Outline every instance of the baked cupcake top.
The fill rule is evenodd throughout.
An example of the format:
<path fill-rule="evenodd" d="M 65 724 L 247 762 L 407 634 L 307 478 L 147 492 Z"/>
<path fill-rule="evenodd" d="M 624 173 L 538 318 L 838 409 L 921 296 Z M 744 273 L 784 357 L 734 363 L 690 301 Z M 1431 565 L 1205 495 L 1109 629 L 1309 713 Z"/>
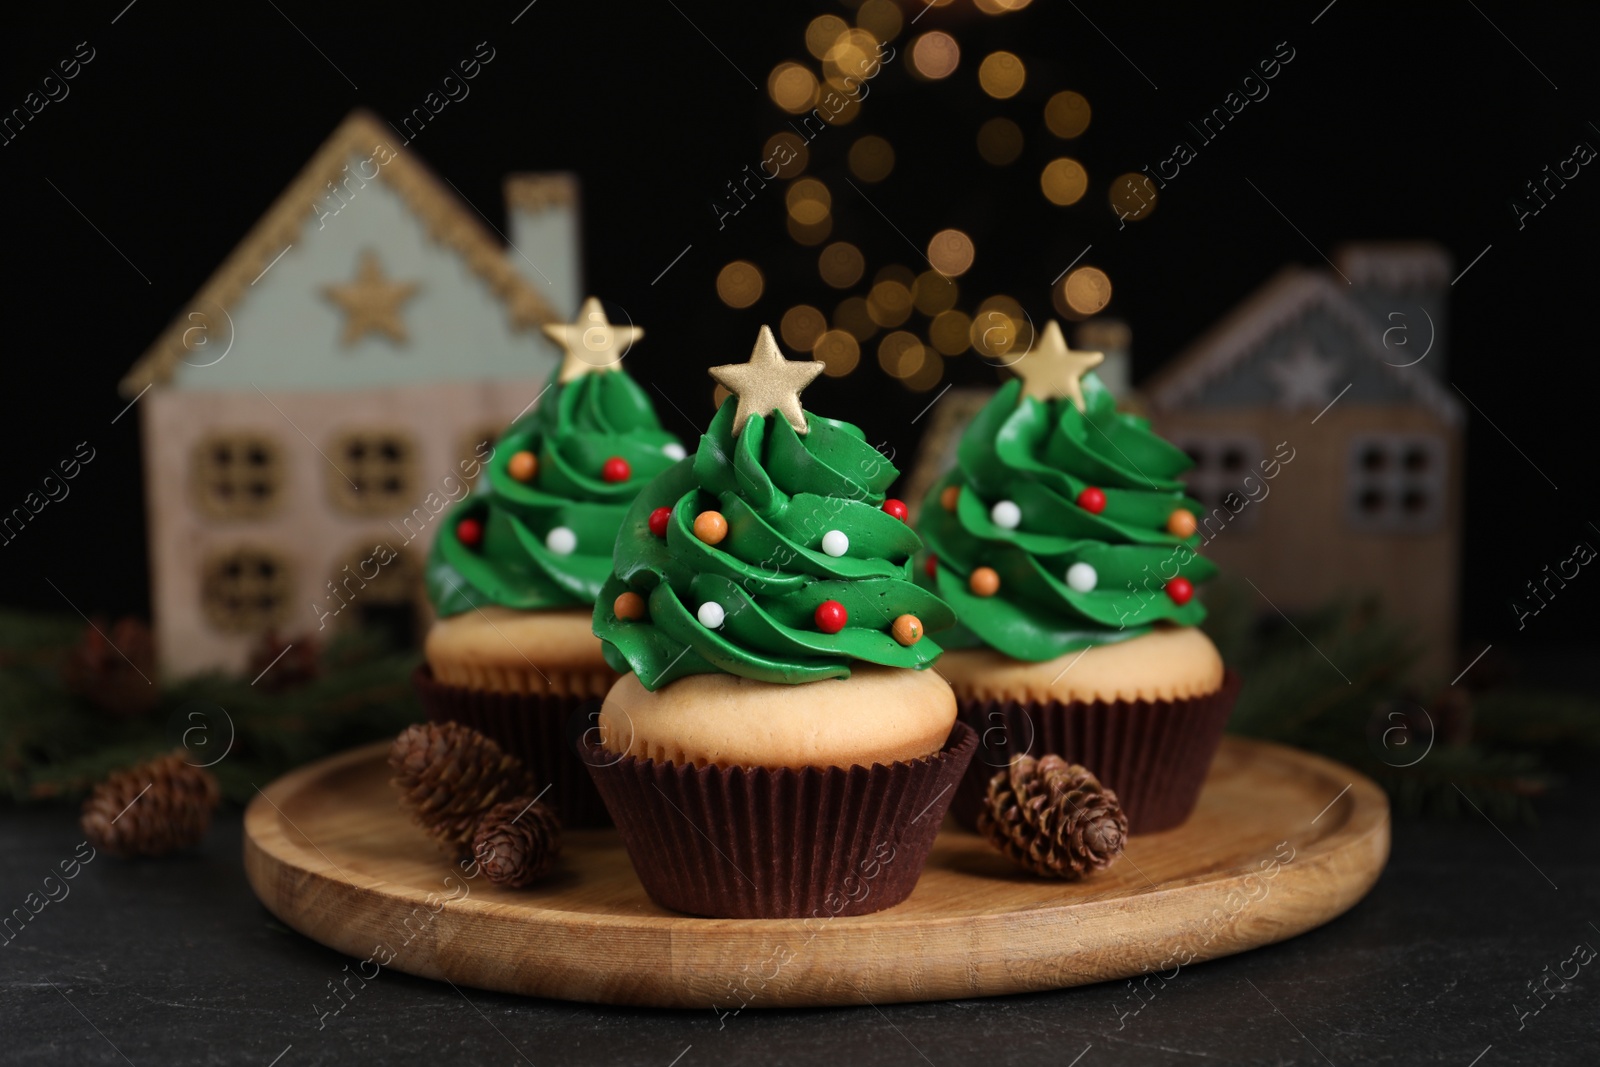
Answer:
<path fill-rule="evenodd" d="M 564 361 L 530 413 L 514 422 L 496 442 L 476 490 L 448 513 L 428 559 L 425 584 L 436 613 L 443 618 L 489 604 L 525 611 L 591 606 L 610 570 L 611 552 L 619 525 L 641 486 L 686 455 L 680 442 L 661 427 L 647 394 L 620 366 L 628 346 L 643 336 L 639 327 L 612 327 L 598 301 L 590 297 L 575 324 L 544 327 L 566 350 Z"/>
<path fill-rule="evenodd" d="M 1113 397 L 1089 368 L 1104 358 L 1098 353 L 1070 352 L 1053 320 L 1042 333 L 1039 345 L 1014 367 L 1020 378 L 1006 384 L 974 419 L 959 443 L 957 467 L 932 486 L 920 513 L 919 528 L 932 556 L 926 580 L 955 609 L 961 624 L 945 642 L 952 647 L 986 644 L 1018 660 L 1043 661 L 1090 646 L 1115 642 L 1150 632 L 1156 624 L 1195 625 L 1204 618 L 1204 608 L 1194 597 L 1194 583 L 1214 577 L 1216 567 L 1196 554 L 1198 503 L 1184 496 L 1178 476 L 1192 465 L 1186 454 L 1150 431 L 1148 420 L 1117 411 Z"/>
<path fill-rule="evenodd" d="M 926 634 L 952 625 L 951 608 L 911 579 L 912 558 L 922 547 L 901 502 L 884 498 L 898 471 L 853 425 L 803 412 L 797 394 L 821 371 L 822 363 L 785 361 L 765 326 L 748 363 L 712 368 L 711 374 L 734 394 L 721 407 L 693 454 L 648 483 L 628 511 L 616 539 L 614 569 L 595 606 L 594 628 L 614 669 L 633 672 L 651 692 L 684 676 L 721 672 L 764 682 L 793 684 L 849 676 L 853 662 L 918 669 L 931 665 L 941 650 Z"/>

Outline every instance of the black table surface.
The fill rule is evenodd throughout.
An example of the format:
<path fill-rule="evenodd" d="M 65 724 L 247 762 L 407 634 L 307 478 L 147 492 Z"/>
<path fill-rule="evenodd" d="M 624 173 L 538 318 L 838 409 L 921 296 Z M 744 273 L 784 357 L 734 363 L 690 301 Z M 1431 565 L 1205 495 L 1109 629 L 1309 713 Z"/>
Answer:
<path fill-rule="evenodd" d="M 81 841 L 72 811 L 0 809 L 0 909 L 40 908 L 25 925 L 6 928 L 0 951 L 0 1064 L 315 1064 L 416 1063 L 709 1065 L 726 1064 L 947 1065 L 982 1061 L 1088 1067 L 1116 1064 L 1451 1064 L 1455 1067 L 1600 1063 L 1600 963 L 1578 964 L 1600 941 L 1600 881 L 1596 853 L 1600 775 L 1589 775 L 1544 798 L 1539 826 L 1498 829 L 1470 809 L 1458 822 L 1397 821 L 1390 864 L 1369 896 L 1344 916 L 1288 942 L 1184 969 L 1166 985 L 1136 995 L 1127 982 L 1000 998 L 842 1008 L 717 1012 L 625 1008 L 520 998 L 386 972 L 337 1003 L 330 986 L 357 963 L 286 928 L 256 902 L 242 874 L 240 813 L 224 812 L 200 850 L 167 860 L 125 862 L 101 854 L 63 882 L 59 868 Z"/>

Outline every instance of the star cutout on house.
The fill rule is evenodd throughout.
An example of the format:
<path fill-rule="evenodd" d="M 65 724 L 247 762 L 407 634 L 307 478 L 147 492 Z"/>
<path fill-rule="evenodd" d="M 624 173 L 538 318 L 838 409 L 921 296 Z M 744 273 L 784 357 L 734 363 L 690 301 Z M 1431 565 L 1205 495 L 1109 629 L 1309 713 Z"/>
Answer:
<path fill-rule="evenodd" d="M 1286 410 L 1293 411 L 1299 408 L 1323 408 L 1330 402 L 1332 384 L 1339 370 L 1339 362 L 1321 357 L 1308 345 L 1302 345 L 1294 350 L 1288 357 L 1267 365 L 1266 372 L 1279 389 L 1279 402 Z"/>
<path fill-rule="evenodd" d="M 341 307 L 346 316 L 340 344 L 349 346 L 369 332 L 385 334 L 392 340 L 403 345 L 407 340 L 407 333 L 401 317 L 401 305 L 413 297 L 419 289 L 419 284 L 394 282 L 385 277 L 376 255 L 368 250 L 363 256 L 356 279 L 349 284 L 324 286 L 323 291 L 326 297 Z"/>
<path fill-rule="evenodd" d="M 1074 352 L 1068 346 L 1057 321 L 1051 320 L 1046 325 L 1037 345 L 1010 368 L 1024 381 L 1021 397 L 1032 397 L 1044 401 L 1065 397 L 1069 397 L 1080 412 L 1086 408 L 1080 378 L 1105 359 L 1102 352 Z"/>
<path fill-rule="evenodd" d="M 709 369 L 709 374 L 738 400 L 732 433 L 737 437 L 750 417 L 780 412 L 797 434 L 804 435 L 810 430 L 798 394 L 821 373 L 825 365 L 819 361 L 790 361 L 784 358 L 777 346 L 769 327 L 763 325 L 749 360 L 743 364 L 721 365 Z"/>
<path fill-rule="evenodd" d="M 565 383 L 588 374 L 619 370 L 621 361 L 633 344 L 642 338 L 644 331 L 636 326 L 612 326 L 599 300 L 591 295 L 583 304 L 574 322 L 567 324 L 547 324 L 541 327 L 544 333 L 564 349 L 563 361 L 558 373 L 558 382 Z"/>

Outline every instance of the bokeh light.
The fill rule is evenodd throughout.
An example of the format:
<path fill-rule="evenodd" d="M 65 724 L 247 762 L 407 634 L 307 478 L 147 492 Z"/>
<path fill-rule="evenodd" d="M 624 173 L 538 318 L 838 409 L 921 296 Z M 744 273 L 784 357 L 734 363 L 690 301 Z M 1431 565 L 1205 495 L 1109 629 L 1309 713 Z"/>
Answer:
<path fill-rule="evenodd" d="M 1063 157 L 1051 161 L 1041 173 L 1040 184 L 1044 195 L 1052 203 L 1061 206 L 1067 206 L 1076 203 L 1087 191 L 1088 177 L 1084 167 L 1074 159 Z"/>
<path fill-rule="evenodd" d="M 892 377 L 904 379 L 920 370 L 927 357 L 926 349 L 916 335 L 906 331 L 897 330 L 888 334 L 878 343 L 877 356 L 881 368 Z"/>
<path fill-rule="evenodd" d="M 950 277 L 936 270 L 930 270 L 918 275 L 912 288 L 914 305 L 919 313 L 931 317 L 955 306 L 959 296 L 958 284 Z"/>
<path fill-rule="evenodd" d="M 747 308 L 761 298 L 764 287 L 764 279 L 761 272 L 754 264 L 744 260 L 735 260 L 724 266 L 717 276 L 716 287 L 719 298 L 727 305 L 734 308 Z"/>
<path fill-rule="evenodd" d="M 803 246 L 813 246 L 821 244 L 828 239 L 832 232 L 834 218 L 830 215 L 826 215 L 817 223 L 808 225 L 797 222 L 792 216 L 787 219 L 787 229 L 792 239 Z"/>
<path fill-rule="evenodd" d="M 785 199 L 788 213 L 795 222 L 803 226 L 813 226 L 823 221 L 829 214 L 831 207 L 831 194 L 825 184 L 814 178 L 801 178 L 792 183 L 786 192 Z"/>
<path fill-rule="evenodd" d="M 797 114 L 812 109 L 816 102 L 819 88 L 816 78 L 808 68 L 793 62 L 784 62 L 775 67 L 768 78 L 768 91 L 771 98 L 779 107 L 791 113 Z"/>
<path fill-rule="evenodd" d="M 939 353 L 924 346 L 922 360 L 919 366 L 903 379 L 903 384 L 915 392 L 924 392 L 930 389 L 942 379 L 944 368 L 944 359 Z"/>
<path fill-rule="evenodd" d="M 857 97 L 829 86 L 827 92 L 831 98 L 823 101 L 823 106 L 819 108 L 819 117 L 827 124 L 833 126 L 842 126 L 847 125 L 860 115 L 861 105 Z"/>
<path fill-rule="evenodd" d="M 849 297 L 842 301 L 835 310 L 833 321 L 835 327 L 850 334 L 858 341 L 863 341 L 871 337 L 877 330 L 877 326 L 869 313 L 867 301 L 860 297 Z"/>
<path fill-rule="evenodd" d="M 939 231 L 930 240 L 927 251 L 927 258 L 935 270 L 951 277 L 956 277 L 966 272 L 973 264 L 975 253 L 973 242 L 964 231 L 952 228 Z"/>
<path fill-rule="evenodd" d="M 887 178 L 892 171 L 895 163 L 895 154 L 892 145 L 882 137 L 870 135 L 861 138 L 852 144 L 848 154 L 848 164 L 852 173 L 863 182 L 875 183 Z"/>
<path fill-rule="evenodd" d="M 780 323 L 780 333 L 785 344 L 794 351 L 811 351 L 827 328 L 827 322 L 822 312 L 811 305 L 798 305 L 786 311 Z"/>
<path fill-rule="evenodd" d="M 812 20 L 808 26 L 805 34 L 807 50 L 817 59 L 822 59 L 840 36 L 849 28 L 844 19 L 834 15 L 822 15 Z"/>
<path fill-rule="evenodd" d="M 1033 340 L 1033 329 L 1021 305 L 1009 295 L 995 295 L 980 303 L 973 316 L 969 329 L 969 340 L 975 352 L 988 358 L 1004 360 L 1014 353 L 1028 352 Z"/>
<path fill-rule="evenodd" d="M 1005 166 L 1015 161 L 1023 151 L 1025 140 L 1021 128 L 1009 118 L 998 117 L 984 121 L 979 130 L 977 140 L 979 153 L 986 162 L 996 166 Z"/>
<path fill-rule="evenodd" d="M 809 162 L 809 150 L 804 140 L 796 134 L 785 131 L 776 134 L 769 138 L 763 147 L 763 160 L 767 164 L 759 170 L 763 178 L 772 172 L 774 177 L 781 179 L 792 179 L 803 173 Z"/>
<path fill-rule="evenodd" d="M 1074 91 L 1062 91 L 1053 95 L 1045 106 L 1045 118 L 1047 127 L 1055 136 L 1065 139 L 1076 138 L 1085 132 L 1091 121 L 1091 108 L 1086 98 Z"/>
<path fill-rule="evenodd" d="M 899 5 L 892 0 L 866 0 L 858 10 L 856 18 L 857 25 L 871 33 L 878 41 L 889 41 L 899 35 L 903 25 L 903 17 Z"/>
<path fill-rule="evenodd" d="M 929 339 L 937 350 L 947 356 L 959 355 L 970 347 L 971 341 L 969 333 L 971 321 L 964 312 L 952 309 L 940 312 L 934 318 L 929 328 Z"/>
<path fill-rule="evenodd" d="M 944 31 L 930 31 L 915 38 L 911 46 L 911 58 L 915 72 L 930 80 L 938 80 L 948 77 L 957 69 L 960 59 L 960 48 L 955 39 Z"/>
<path fill-rule="evenodd" d="M 857 340 L 849 333 L 842 330 L 828 330 L 821 335 L 812 349 L 813 358 L 824 363 L 824 374 L 833 377 L 844 377 L 855 369 L 859 362 L 860 350 Z"/>
<path fill-rule="evenodd" d="M 865 265 L 863 255 L 857 247 L 847 242 L 836 242 L 823 249 L 818 259 L 818 270 L 823 281 L 831 287 L 843 289 L 855 285 L 863 275 Z"/>
<path fill-rule="evenodd" d="M 1080 317 L 1096 314 L 1106 307 L 1112 296 L 1112 286 L 1109 278 L 1103 270 L 1090 266 L 1081 266 L 1069 273 L 1059 286 L 1069 312 Z"/>
<path fill-rule="evenodd" d="M 874 283 L 889 281 L 897 282 L 910 290 L 914 284 L 915 274 L 912 270 L 902 264 L 889 264 L 879 269 L 873 278 Z"/>
<path fill-rule="evenodd" d="M 1120 219 L 1125 218 L 1131 221 L 1141 221 L 1154 212 L 1157 202 L 1157 191 L 1155 185 L 1148 176 L 1134 171 L 1121 175 L 1112 182 L 1108 192 L 1108 198 L 1112 211 Z"/>
<path fill-rule="evenodd" d="M 867 79 L 867 72 L 873 72 L 871 64 L 878 61 L 878 39 L 866 29 L 847 29 L 834 40 L 822 57 L 822 72 L 824 80 L 835 89 L 860 94 L 859 86 Z"/>
<path fill-rule="evenodd" d="M 1014 96 L 1023 88 L 1026 78 L 1025 65 L 1019 57 L 1009 51 L 997 51 L 987 56 L 979 66 L 979 83 L 984 92 L 997 99 L 1008 99 Z"/>
<path fill-rule="evenodd" d="M 901 325 L 909 318 L 912 311 L 912 295 L 909 287 L 898 280 L 882 280 L 873 285 L 867 298 L 867 308 L 872 321 L 881 327 L 893 327 Z"/>

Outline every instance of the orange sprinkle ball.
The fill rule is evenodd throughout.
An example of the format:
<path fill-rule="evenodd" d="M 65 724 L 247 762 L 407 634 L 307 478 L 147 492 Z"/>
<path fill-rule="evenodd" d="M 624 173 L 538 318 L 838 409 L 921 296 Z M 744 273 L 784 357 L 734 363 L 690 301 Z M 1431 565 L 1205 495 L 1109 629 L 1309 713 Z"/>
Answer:
<path fill-rule="evenodd" d="M 1177 537 L 1186 539 L 1196 532 L 1197 524 L 1194 514 L 1186 509 L 1180 508 L 1173 511 L 1169 516 L 1167 523 L 1167 528 L 1170 533 Z"/>
<path fill-rule="evenodd" d="M 903 646 L 909 646 L 918 642 L 923 637 L 923 628 L 921 622 L 916 616 L 909 614 L 902 614 L 894 620 L 891 632 L 896 641 Z"/>
<path fill-rule="evenodd" d="M 729 527 L 725 517 L 719 512 L 711 510 L 698 513 L 693 524 L 693 532 L 703 542 L 710 545 L 720 544 L 727 535 Z"/>
<path fill-rule="evenodd" d="M 617 596 L 613 605 L 613 613 L 619 620 L 635 621 L 644 618 L 646 613 L 646 604 L 642 596 L 632 591 L 625 591 Z"/>
<path fill-rule="evenodd" d="M 969 587 L 974 594 L 983 597 L 993 596 L 999 589 L 1001 584 L 999 574 L 991 567 L 979 567 L 972 572 L 969 578 Z"/>
<path fill-rule="evenodd" d="M 531 482 L 537 473 L 538 463 L 537 458 L 532 452 L 524 450 L 516 453 L 510 458 L 507 467 L 507 471 L 512 478 L 520 482 Z"/>
<path fill-rule="evenodd" d="M 947 511 L 953 511 L 956 509 L 960 492 L 959 486 L 952 485 L 945 488 L 940 495 L 940 503 Z"/>

